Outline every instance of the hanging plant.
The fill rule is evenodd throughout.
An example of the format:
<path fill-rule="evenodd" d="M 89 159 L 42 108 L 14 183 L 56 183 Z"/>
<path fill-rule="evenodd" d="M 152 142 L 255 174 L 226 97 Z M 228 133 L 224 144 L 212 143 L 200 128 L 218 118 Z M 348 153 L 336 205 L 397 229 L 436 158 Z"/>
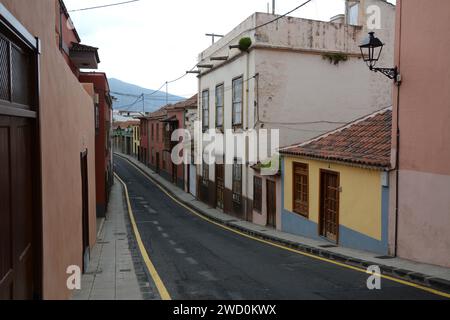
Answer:
<path fill-rule="evenodd" d="M 239 49 L 242 51 L 248 51 L 252 44 L 252 42 L 251 38 L 247 37 L 243 37 L 245 38 L 241 38 L 239 42 Z"/>
<path fill-rule="evenodd" d="M 341 53 L 326 53 L 322 55 L 322 58 L 325 60 L 329 60 L 329 62 L 335 64 L 333 65 L 337 65 L 341 62 L 344 62 L 348 60 L 348 55 Z"/>

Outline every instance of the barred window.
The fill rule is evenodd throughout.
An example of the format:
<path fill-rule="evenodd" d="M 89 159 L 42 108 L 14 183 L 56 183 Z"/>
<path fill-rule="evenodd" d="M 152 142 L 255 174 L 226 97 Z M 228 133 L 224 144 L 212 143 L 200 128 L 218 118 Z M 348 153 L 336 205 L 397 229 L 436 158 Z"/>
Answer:
<path fill-rule="evenodd" d="M 204 160 L 202 167 L 202 183 L 207 186 L 209 182 L 209 166 Z"/>
<path fill-rule="evenodd" d="M 232 187 L 233 199 L 234 202 L 240 204 L 242 199 L 242 166 L 238 161 L 237 159 L 234 160 L 233 169 L 233 183 Z"/>

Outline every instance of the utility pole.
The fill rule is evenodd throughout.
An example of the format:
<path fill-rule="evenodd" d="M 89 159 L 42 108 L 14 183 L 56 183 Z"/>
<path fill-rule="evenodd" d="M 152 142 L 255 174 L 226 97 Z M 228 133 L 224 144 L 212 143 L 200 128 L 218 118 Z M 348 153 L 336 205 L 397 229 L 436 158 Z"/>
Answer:
<path fill-rule="evenodd" d="M 276 0 L 272 0 L 272 14 L 275 15 L 276 9 Z"/>
<path fill-rule="evenodd" d="M 166 105 L 168 105 L 168 83 L 166 80 Z"/>
<path fill-rule="evenodd" d="M 143 92 L 142 96 L 143 102 L 143 114 L 145 117 L 145 95 Z"/>

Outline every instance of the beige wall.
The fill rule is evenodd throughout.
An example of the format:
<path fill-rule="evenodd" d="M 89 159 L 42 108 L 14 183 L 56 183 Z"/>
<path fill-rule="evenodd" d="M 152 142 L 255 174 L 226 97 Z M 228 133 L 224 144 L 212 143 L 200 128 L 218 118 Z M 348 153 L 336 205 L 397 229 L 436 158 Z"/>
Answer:
<path fill-rule="evenodd" d="M 399 179 L 398 220 L 398 256 L 422 262 L 446 266 L 450 266 L 450 138 L 450 89 L 450 61 L 448 57 L 450 50 L 450 1 L 444 0 L 427 1 L 417 0 L 398 0 L 397 20 L 396 66 L 399 66 L 403 81 L 396 96 L 399 102 L 394 108 L 394 125 L 399 116 L 400 143 L 399 164 L 400 170 Z M 393 139 L 394 152 L 397 146 L 395 138 Z M 397 127 L 394 126 L 394 137 Z"/>
<path fill-rule="evenodd" d="M 42 44 L 41 63 L 41 105 L 40 112 L 42 169 L 43 223 L 43 293 L 45 299 L 64 299 L 71 296 L 66 287 L 66 268 L 70 265 L 82 265 L 82 217 L 80 153 L 87 148 L 89 152 L 89 184 L 90 232 L 91 246 L 95 241 L 95 155 L 93 101 L 73 74 L 58 49 L 55 38 L 55 2 L 51 0 L 30 1 L 26 0 L 0 0 L 3 5 L 27 28 L 30 33 L 40 38 Z"/>

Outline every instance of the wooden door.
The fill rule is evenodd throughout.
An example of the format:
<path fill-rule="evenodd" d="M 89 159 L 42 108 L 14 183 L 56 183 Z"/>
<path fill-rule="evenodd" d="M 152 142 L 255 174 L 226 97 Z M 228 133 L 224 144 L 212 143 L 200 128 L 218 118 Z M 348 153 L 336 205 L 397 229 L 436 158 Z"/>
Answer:
<path fill-rule="evenodd" d="M 178 169 L 177 165 L 172 162 L 171 161 L 172 167 L 172 182 L 175 184 L 177 184 L 178 180 L 177 173 L 178 173 L 177 170 L 178 172 L 177 168 Z M 170 154 L 169 155 L 170 157 Z"/>
<path fill-rule="evenodd" d="M 88 154 L 87 150 L 81 154 L 81 170 L 82 192 L 82 231 L 83 265 L 83 273 L 86 272 L 88 265 L 90 257 L 89 232 L 89 202 L 88 179 Z"/>
<path fill-rule="evenodd" d="M 224 208 L 224 190 L 225 186 L 224 175 L 224 164 L 216 164 L 215 168 L 215 172 L 216 178 L 215 176 L 216 184 L 216 207 L 223 210 Z"/>
<path fill-rule="evenodd" d="M 320 182 L 320 234 L 325 237 L 334 242 L 338 242 L 339 228 L 339 173 L 328 171 L 321 171 Z"/>
<path fill-rule="evenodd" d="M 156 154 L 156 172 L 159 173 L 160 171 L 160 159 L 158 151 Z"/>
<path fill-rule="evenodd" d="M 33 236 L 33 221 L 36 208 L 33 192 L 33 178 L 34 178 L 32 145 L 33 119 L 0 116 L 0 251 L 0 299 L 33 299 L 33 253 L 34 249 Z"/>
<path fill-rule="evenodd" d="M 267 225 L 271 227 L 276 228 L 276 185 L 274 181 L 268 180 L 267 181 L 266 187 L 267 196 L 266 194 L 267 202 Z"/>

